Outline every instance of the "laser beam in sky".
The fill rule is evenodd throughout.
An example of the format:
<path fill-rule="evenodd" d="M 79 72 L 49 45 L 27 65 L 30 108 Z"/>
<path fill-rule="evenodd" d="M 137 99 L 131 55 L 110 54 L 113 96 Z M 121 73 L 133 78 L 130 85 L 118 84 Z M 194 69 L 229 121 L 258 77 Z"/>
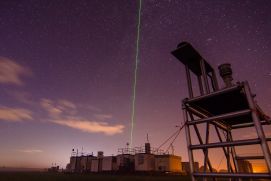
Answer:
<path fill-rule="evenodd" d="M 132 90 L 132 95 L 131 112 L 131 122 L 130 139 L 130 147 L 132 147 L 133 143 L 133 136 L 135 120 L 135 115 L 136 97 L 137 79 L 138 68 L 139 58 L 139 48 L 140 34 L 141 16 L 141 0 L 139 0 L 138 15 L 137 33 L 136 46 L 135 63 L 134 74 L 134 78 Z"/>

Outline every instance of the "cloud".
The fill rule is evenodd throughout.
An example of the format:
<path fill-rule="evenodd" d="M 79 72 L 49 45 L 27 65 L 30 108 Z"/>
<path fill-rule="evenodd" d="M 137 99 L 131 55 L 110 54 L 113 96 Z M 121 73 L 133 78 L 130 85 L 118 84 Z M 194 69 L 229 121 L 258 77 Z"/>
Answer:
<path fill-rule="evenodd" d="M 76 109 L 76 105 L 73 103 L 67 100 L 61 99 L 62 100 L 58 100 L 59 105 L 65 107 L 65 108 Z"/>
<path fill-rule="evenodd" d="M 77 110 L 75 109 L 77 108 L 75 104 L 67 100 L 62 99 L 62 100 L 55 101 L 48 99 L 44 99 L 46 98 L 42 99 L 41 98 L 40 104 L 49 114 L 50 117 L 54 118 L 58 118 L 64 113 L 69 113 L 67 114 L 72 115 L 76 114 Z"/>
<path fill-rule="evenodd" d="M 35 100 L 34 102 L 32 96 L 28 92 L 22 91 L 8 91 L 7 93 L 16 100 L 23 103 L 30 105 L 36 105 L 36 104 Z"/>
<path fill-rule="evenodd" d="M 8 121 L 13 122 L 17 122 L 25 120 L 32 120 L 32 112 L 30 110 L 19 108 L 0 107 L 0 120 Z"/>
<path fill-rule="evenodd" d="M 62 112 L 62 110 L 56 106 L 55 106 L 53 101 L 49 99 L 41 99 L 40 103 L 42 107 L 43 108 L 49 113 L 50 117 L 57 118 L 59 117 Z"/>
<path fill-rule="evenodd" d="M 73 103 L 67 100 L 62 99 L 60 100 L 56 100 L 56 101 L 48 99 L 41 99 L 40 104 L 48 113 L 49 115 L 50 122 L 60 125 L 76 129 L 84 132 L 93 133 L 103 133 L 107 135 L 113 135 L 118 134 L 123 132 L 124 127 L 125 126 L 120 124 L 114 125 L 110 125 L 106 122 L 104 122 L 104 120 L 111 119 L 113 115 L 107 114 L 95 114 L 92 116 L 96 119 L 92 120 L 86 119 L 79 116 L 78 115 L 77 106 Z"/>
<path fill-rule="evenodd" d="M 52 122 L 57 124 L 62 125 L 80 130 L 84 132 L 93 133 L 103 133 L 107 135 L 113 135 L 118 134 L 123 132 L 124 126 L 125 125 L 109 125 L 108 123 L 102 122 L 90 121 L 86 120 L 74 119 L 61 119 L 59 120 L 52 120 Z"/>
<path fill-rule="evenodd" d="M 37 149 L 28 149 L 24 150 L 16 150 L 19 152 L 32 154 L 37 153 L 41 153 L 44 151 Z"/>
<path fill-rule="evenodd" d="M 104 120 L 113 118 L 112 117 L 112 115 L 108 114 L 96 114 L 94 115 L 95 117 L 96 118 L 100 120 Z"/>
<path fill-rule="evenodd" d="M 24 67 L 9 59 L 4 57 L 0 57 L 0 83 L 7 84 L 23 85 L 21 78 L 22 75 L 31 75 L 31 71 L 28 68 Z"/>
<path fill-rule="evenodd" d="M 82 107 L 83 107 L 90 110 L 91 111 L 98 112 L 102 112 L 102 110 L 101 109 L 91 105 L 82 105 Z"/>

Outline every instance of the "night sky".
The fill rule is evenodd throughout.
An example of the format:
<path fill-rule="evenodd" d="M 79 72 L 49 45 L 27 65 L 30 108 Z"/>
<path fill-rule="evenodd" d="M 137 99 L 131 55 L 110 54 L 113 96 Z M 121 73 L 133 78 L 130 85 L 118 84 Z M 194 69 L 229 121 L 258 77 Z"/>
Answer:
<path fill-rule="evenodd" d="M 135 0 L 32 0 L 0 0 L 0 144 L 0 167 L 49 167 L 53 162 L 65 167 L 73 148 L 96 154 L 100 149 L 107 155 L 116 155 L 118 147 L 125 147 L 130 138 L 131 101 L 135 59 L 139 1 Z M 142 0 L 142 6 L 138 71 L 137 83 L 134 137 L 134 146 L 141 146 L 145 143 L 147 132 L 152 146 L 157 147 L 176 130 L 176 125 L 181 125 L 183 120 L 181 108 L 181 100 L 188 96 L 184 68 L 180 62 L 169 53 L 182 41 L 189 41 L 216 70 L 219 64 L 227 62 L 232 63 L 234 82 L 248 80 L 259 104 L 267 114 L 271 112 L 271 10 L 271 1 L 267 0 L 224 0 L 188 0 Z M 183 131 L 174 144 L 175 154 L 182 156 L 183 160 L 187 160 L 185 136 Z M 245 133 L 238 133 L 242 137 L 246 137 Z"/>

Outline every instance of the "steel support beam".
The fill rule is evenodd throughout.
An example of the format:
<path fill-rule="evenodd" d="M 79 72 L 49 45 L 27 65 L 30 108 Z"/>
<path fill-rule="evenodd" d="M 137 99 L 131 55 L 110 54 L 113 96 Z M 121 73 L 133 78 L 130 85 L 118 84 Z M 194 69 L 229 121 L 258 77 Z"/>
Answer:
<path fill-rule="evenodd" d="M 190 71 L 188 67 L 188 65 L 185 66 L 187 80 L 188 88 L 189 98 L 193 98 L 192 81 L 191 83 L 191 80 Z"/>
<path fill-rule="evenodd" d="M 204 96 L 204 93 L 202 81 L 201 76 L 197 76 L 199 87 L 201 97 L 203 94 Z"/>
<path fill-rule="evenodd" d="M 210 92 L 210 91 L 207 75 L 205 66 L 205 62 L 202 58 L 200 61 L 200 66 L 203 79 L 204 83 L 205 90 L 206 92 L 204 93 L 209 94 Z"/>
<path fill-rule="evenodd" d="M 191 136 L 189 128 L 189 125 L 187 124 L 188 120 L 187 116 L 187 112 L 183 106 L 183 114 L 185 123 L 185 127 L 186 139 L 188 152 L 189 162 L 189 166 L 191 174 L 192 180 L 192 181 L 196 181 L 196 180 L 193 175 L 194 171 L 194 160 L 192 150 L 190 149 L 191 145 Z"/>
<path fill-rule="evenodd" d="M 214 91 L 220 90 L 219 89 L 217 78 L 214 70 L 210 73 L 212 73 L 212 80 L 215 87 L 215 90 Z"/>
<path fill-rule="evenodd" d="M 198 138 L 200 144 L 203 144 L 203 141 L 199 131 L 197 125 L 193 125 L 195 131 Z M 212 172 L 212 166 L 210 161 L 208 157 L 207 162 L 208 166 L 210 171 Z M 189 113 L 192 120 L 193 120 L 193 115 L 190 113 Z M 203 153 L 205 156 L 205 151 L 203 148 Z"/>
<path fill-rule="evenodd" d="M 207 170 L 207 160 L 209 160 L 208 153 L 208 148 L 205 148 L 204 151 L 204 171 L 206 174 Z M 209 133 L 210 125 L 207 121 L 206 129 L 205 142 L 205 144 L 208 144 L 209 142 Z"/>
<path fill-rule="evenodd" d="M 232 156 L 235 169 L 235 172 L 239 172 L 239 168 L 238 163 L 236 157 L 237 156 L 236 151 L 234 146 L 231 147 L 231 152 Z M 233 141 L 232 133 L 230 131 L 230 136 L 229 134 L 230 138 L 230 141 Z"/>
<path fill-rule="evenodd" d="M 221 135 L 217 127 L 215 125 L 215 129 L 220 142 L 223 142 Z M 230 157 L 229 156 L 229 152 L 226 152 L 228 151 L 224 148 L 226 147 L 222 147 L 224 153 L 226 158 Z M 233 170 L 231 166 L 230 165 L 230 169 L 233 173 Z"/>
<path fill-rule="evenodd" d="M 246 110 L 238 111 L 224 114 L 216 116 L 209 117 L 197 120 L 191 121 L 188 122 L 189 125 L 196 124 L 198 124 L 211 121 L 217 120 L 221 120 L 235 117 L 240 116 L 246 115 L 252 112 L 248 109 Z"/>
<path fill-rule="evenodd" d="M 186 107 L 186 108 L 188 111 L 201 118 L 208 118 L 208 116 L 201 112 L 191 107 L 187 106 Z M 217 122 L 214 121 L 210 122 L 214 125 L 218 126 L 220 129 L 227 131 L 227 127 Z"/>
<path fill-rule="evenodd" d="M 236 159 L 239 160 L 253 160 L 264 159 L 264 156 L 237 156 Z"/>
<path fill-rule="evenodd" d="M 243 86 L 240 84 L 227 88 L 217 91 L 213 92 L 212 93 L 201 96 L 196 97 L 189 99 L 186 100 L 186 103 L 191 103 L 199 100 L 206 99 L 210 97 L 212 97 L 218 95 L 223 94 L 234 91 L 238 89 L 241 89 Z"/>
<path fill-rule="evenodd" d="M 250 139 L 246 140 L 241 140 L 229 142 L 225 142 L 219 143 L 221 142 L 207 144 L 191 145 L 190 148 L 192 149 L 196 149 L 213 148 L 221 147 L 234 146 L 251 145 L 256 144 L 260 144 L 261 142 L 261 140 L 259 139 Z"/>
<path fill-rule="evenodd" d="M 233 125 L 232 124 L 231 129 L 237 129 L 242 128 L 253 127 L 254 126 L 254 122 L 250 122 L 252 123 L 246 123 L 237 125 Z M 268 125 L 270 124 L 266 121 L 261 121 L 261 125 Z"/>
<path fill-rule="evenodd" d="M 244 83 L 244 88 L 246 96 L 246 97 L 248 101 L 249 106 L 252 111 L 252 116 L 256 131 L 259 138 L 261 142 L 261 145 L 264 157 L 265 157 L 265 159 L 269 173 L 271 174 L 271 157 L 269 147 L 266 140 L 265 136 L 264 131 L 260 122 L 259 118 L 257 114 L 257 108 L 255 103 L 252 97 L 252 95 L 249 86 L 247 82 Z"/>

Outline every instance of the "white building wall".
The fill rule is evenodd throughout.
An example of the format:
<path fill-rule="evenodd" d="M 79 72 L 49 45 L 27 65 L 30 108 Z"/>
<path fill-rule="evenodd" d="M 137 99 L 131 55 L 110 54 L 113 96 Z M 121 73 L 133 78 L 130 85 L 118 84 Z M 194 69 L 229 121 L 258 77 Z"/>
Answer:
<path fill-rule="evenodd" d="M 99 167 L 99 160 L 97 159 L 93 159 L 91 163 L 91 172 L 98 172 L 99 170 L 98 165 Z"/>
<path fill-rule="evenodd" d="M 151 154 L 140 153 L 135 155 L 135 171 L 154 171 L 155 169 L 155 156 L 152 154 Z"/>
<path fill-rule="evenodd" d="M 80 169 L 81 171 L 85 171 L 87 166 L 87 157 L 85 156 L 81 156 L 80 159 Z"/>
<path fill-rule="evenodd" d="M 134 162 L 134 155 L 126 154 L 119 154 L 121 155 L 117 155 L 116 159 L 117 157 L 117 168 L 118 168 L 125 165 L 126 163 L 127 165 L 127 161 L 130 160 L 130 162 Z"/>
<path fill-rule="evenodd" d="M 74 171 L 76 166 L 76 157 L 70 157 L 70 167 L 71 171 Z"/>
<path fill-rule="evenodd" d="M 169 161 L 168 157 L 156 157 L 155 160 L 155 170 L 161 172 L 165 172 L 169 171 Z"/>
<path fill-rule="evenodd" d="M 180 156 L 170 155 L 157 155 L 155 159 L 155 169 L 156 171 L 165 172 L 182 172 L 181 159 L 181 157 Z"/>
<path fill-rule="evenodd" d="M 102 171 L 113 171 L 117 170 L 117 166 L 116 157 L 110 156 L 106 157 L 103 157 L 102 164 Z"/>

